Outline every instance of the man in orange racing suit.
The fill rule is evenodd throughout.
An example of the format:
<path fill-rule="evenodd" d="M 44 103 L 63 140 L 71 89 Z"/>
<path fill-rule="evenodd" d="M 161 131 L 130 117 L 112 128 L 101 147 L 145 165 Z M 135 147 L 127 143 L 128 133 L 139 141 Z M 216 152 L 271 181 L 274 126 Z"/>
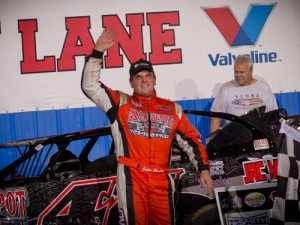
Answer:
<path fill-rule="evenodd" d="M 209 171 L 208 157 L 205 148 L 199 139 L 200 135 L 190 123 L 179 105 L 168 100 L 158 98 L 155 91 L 156 79 L 152 65 L 149 61 L 141 60 L 131 64 L 130 71 L 130 84 L 134 91 L 132 96 L 111 89 L 99 82 L 101 65 L 103 53 L 117 42 L 117 34 L 112 28 L 106 28 L 101 34 L 96 43 L 92 54 L 88 57 L 83 71 L 82 88 L 83 92 L 98 106 L 105 112 L 110 121 L 118 161 L 117 178 L 117 186 L 119 217 L 119 224 L 138 225 L 156 224 L 165 225 L 175 224 L 174 199 L 174 182 L 167 167 L 171 164 L 171 149 L 172 141 L 176 138 L 178 143 L 188 155 L 191 162 L 199 172 L 202 184 L 208 188 L 208 194 L 212 193 L 212 181 Z"/>

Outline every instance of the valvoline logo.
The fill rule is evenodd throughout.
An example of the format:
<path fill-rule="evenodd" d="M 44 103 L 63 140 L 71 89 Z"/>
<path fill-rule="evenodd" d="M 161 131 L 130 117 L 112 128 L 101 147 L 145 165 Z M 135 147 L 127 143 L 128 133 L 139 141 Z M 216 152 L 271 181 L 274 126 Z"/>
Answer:
<path fill-rule="evenodd" d="M 223 7 L 213 8 L 203 8 L 203 9 L 218 29 L 225 39 L 230 46 L 236 46 L 255 45 L 256 42 L 270 14 L 277 3 L 265 5 L 252 4 L 249 6 L 248 13 L 245 18 L 241 26 L 232 12 L 231 8 L 227 6 Z"/>

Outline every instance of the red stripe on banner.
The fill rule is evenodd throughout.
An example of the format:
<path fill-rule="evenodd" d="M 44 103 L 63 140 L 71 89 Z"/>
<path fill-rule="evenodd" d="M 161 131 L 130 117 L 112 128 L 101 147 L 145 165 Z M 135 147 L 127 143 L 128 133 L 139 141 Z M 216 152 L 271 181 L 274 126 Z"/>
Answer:
<path fill-rule="evenodd" d="M 240 25 L 235 18 L 228 8 L 229 7 L 225 7 L 221 8 L 216 8 L 204 9 L 205 11 L 216 26 L 229 44 L 232 45 L 233 42 L 237 34 L 240 29 Z"/>

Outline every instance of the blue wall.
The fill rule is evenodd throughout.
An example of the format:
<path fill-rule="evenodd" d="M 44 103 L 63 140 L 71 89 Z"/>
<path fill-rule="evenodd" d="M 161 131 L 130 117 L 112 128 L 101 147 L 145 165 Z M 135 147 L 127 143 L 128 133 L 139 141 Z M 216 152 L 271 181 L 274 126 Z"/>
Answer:
<path fill-rule="evenodd" d="M 96 107 L 91 107 L 89 108 L 67 109 L 59 110 L 27 112 L 6 114 L 0 114 L 0 143 L 46 136 L 61 134 L 83 130 L 110 125 L 105 115 L 101 110 Z M 300 92 L 294 92 L 292 93 L 285 93 L 275 94 L 279 108 L 285 108 L 287 111 L 289 116 L 300 114 Z M 212 103 L 214 99 L 211 98 L 207 99 L 177 101 L 184 109 L 209 111 Z M 189 118 L 193 125 L 198 129 L 202 136 L 202 140 L 204 143 L 205 138 L 209 133 L 209 126 L 210 118 L 190 115 Z M 19 157 L 19 153 L 14 149 L 0 149 L 0 169 L 7 165 L 12 161 Z"/>

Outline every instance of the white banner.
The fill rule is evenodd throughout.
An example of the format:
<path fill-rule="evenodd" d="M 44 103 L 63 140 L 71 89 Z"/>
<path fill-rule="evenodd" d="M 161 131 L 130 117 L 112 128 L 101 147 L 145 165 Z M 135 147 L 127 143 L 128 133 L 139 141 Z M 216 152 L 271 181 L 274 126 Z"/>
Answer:
<path fill-rule="evenodd" d="M 140 58 L 146 58 L 153 63 L 157 79 L 157 91 L 159 96 L 173 100 L 210 98 L 214 95 L 222 83 L 233 78 L 233 65 L 234 57 L 239 54 L 249 54 L 254 61 L 254 77 L 268 81 L 274 93 L 299 91 L 300 83 L 300 30 L 298 22 L 300 21 L 300 0 L 285 0 L 271 1 L 267 0 L 245 1 L 164 0 L 160 1 L 141 0 L 88 0 L 84 1 L 78 0 L 0 0 L 0 60 L 1 64 L 0 85 L 0 113 L 85 107 L 94 105 L 81 91 L 80 85 L 85 56 L 90 53 L 96 40 L 104 27 L 114 27 L 119 34 L 119 43 L 106 53 L 102 75 L 102 81 L 109 87 L 131 93 L 128 70 L 130 63 Z"/>

